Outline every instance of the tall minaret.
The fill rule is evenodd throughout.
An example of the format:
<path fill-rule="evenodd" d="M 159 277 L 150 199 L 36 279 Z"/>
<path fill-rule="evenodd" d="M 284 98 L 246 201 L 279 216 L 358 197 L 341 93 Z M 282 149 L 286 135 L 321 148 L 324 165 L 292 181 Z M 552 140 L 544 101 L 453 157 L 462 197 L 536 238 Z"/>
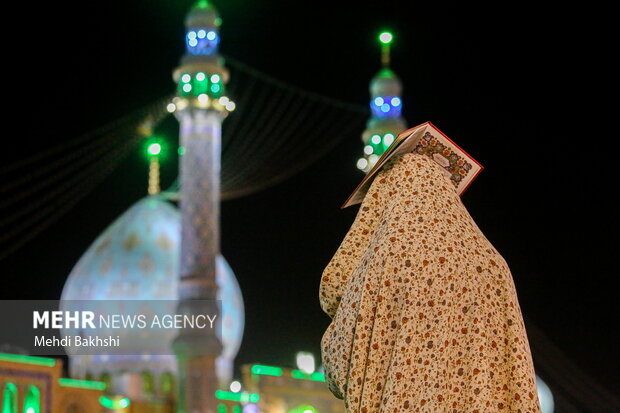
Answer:
<path fill-rule="evenodd" d="M 221 149 L 221 122 L 234 105 L 224 94 L 224 87 L 228 80 L 229 75 L 218 52 L 220 19 L 215 8 L 207 0 L 200 0 L 192 8 L 186 18 L 186 52 L 172 76 L 178 85 L 178 94 L 174 101 L 174 112 L 180 123 L 180 144 L 183 149 L 180 161 L 181 254 L 179 296 L 179 311 L 196 314 L 207 310 L 197 300 L 216 300 L 217 293 L 216 274 L 216 258 L 219 252 L 220 167 Z M 217 389 L 217 380 L 215 362 L 222 350 L 222 344 L 214 334 L 186 332 L 175 338 L 173 346 L 179 365 L 177 413 L 216 413 L 215 393 Z"/>
<path fill-rule="evenodd" d="M 370 104 L 371 114 L 365 130 L 362 135 L 362 140 L 364 144 L 363 155 L 357 162 L 358 169 L 367 172 L 371 169 L 384 151 L 390 146 L 396 136 L 407 127 L 405 121 L 401 116 L 402 102 L 401 97 L 402 85 L 398 77 L 390 68 L 390 45 L 394 36 L 388 32 L 384 32 L 379 35 L 379 40 L 382 46 L 382 52 L 381 59 L 383 67 L 370 83 L 370 91 L 371 99 Z"/>
<path fill-rule="evenodd" d="M 160 157 L 162 154 L 162 142 L 157 137 L 150 137 L 147 141 L 146 152 L 149 162 L 148 194 L 151 195 L 157 195 L 160 191 Z"/>

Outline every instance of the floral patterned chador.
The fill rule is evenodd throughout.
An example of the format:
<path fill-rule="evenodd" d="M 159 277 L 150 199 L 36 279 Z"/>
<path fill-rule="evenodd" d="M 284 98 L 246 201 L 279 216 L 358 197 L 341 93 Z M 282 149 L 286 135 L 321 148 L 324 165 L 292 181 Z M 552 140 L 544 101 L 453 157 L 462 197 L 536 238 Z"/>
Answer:
<path fill-rule="evenodd" d="M 534 370 L 527 336 L 512 276 L 505 261 L 484 236 L 462 203 L 453 185 L 440 166 L 424 155 L 408 153 L 388 163 L 374 180 L 347 235 L 323 273 L 320 288 L 320 306 L 333 319 L 320 342 L 326 379 L 331 391 L 344 401 L 347 412 L 376 413 L 382 412 L 473 413 L 505 412 L 540 413 Z"/>

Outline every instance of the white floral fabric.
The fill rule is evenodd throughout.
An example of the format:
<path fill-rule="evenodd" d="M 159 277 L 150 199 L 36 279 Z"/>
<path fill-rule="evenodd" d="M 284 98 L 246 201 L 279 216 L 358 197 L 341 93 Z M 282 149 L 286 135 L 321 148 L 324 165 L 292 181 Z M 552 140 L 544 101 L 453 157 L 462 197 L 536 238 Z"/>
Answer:
<path fill-rule="evenodd" d="M 376 413 L 382 412 L 473 413 L 505 412 L 541 413 L 536 387 L 534 370 L 527 336 L 513 280 L 506 262 L 481 232 L 461 201 L 453 185 L 439 165 L 423 155 L 409 153 L 389 162 L 373 181 L 353 224 L 333 258 L 325 269 L 320 284 L 320 305 L 332 320 L 320 343 L 327 384 L 335 396 L 343 399 L 347 412 Z"/>

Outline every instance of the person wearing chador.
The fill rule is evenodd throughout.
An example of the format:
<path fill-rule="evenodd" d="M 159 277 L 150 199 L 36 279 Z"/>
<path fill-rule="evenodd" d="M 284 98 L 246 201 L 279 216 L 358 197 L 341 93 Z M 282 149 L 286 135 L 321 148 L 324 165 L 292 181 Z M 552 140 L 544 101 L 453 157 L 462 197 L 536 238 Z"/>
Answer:
<path fill-rule="evenodd" d="M 319 294 L 321 307 L 332 319 L 320 343 L 327 385 L 335 396 L 344 400 L 346 411 L 366 413 L 382 412 L 475 413 L 504 412 L 541 413 L 529 344 L 513 280 L 506 262 L 485 237 L 472 219 L 442 167 L 424 155 L 409 153 L 390 161 L 377 175 L 364 199 L 352 226 L 322 275 Z"/>

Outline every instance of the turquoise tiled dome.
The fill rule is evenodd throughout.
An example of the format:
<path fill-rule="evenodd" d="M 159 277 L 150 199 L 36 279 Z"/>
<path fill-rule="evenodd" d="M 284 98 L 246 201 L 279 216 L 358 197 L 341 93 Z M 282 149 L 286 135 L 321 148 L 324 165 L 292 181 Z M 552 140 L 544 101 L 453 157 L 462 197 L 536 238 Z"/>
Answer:
<path fill-rule="evenodd" d="M 180 215 L 175 206 L 156 197 L 148 197 L 139 201 L 115 221 L 97 238 L 80 259 L 66 281 L 61 300 L 178 300 L 180 239 Z M 218 360 L 218 375 L 224 382 L 231 376 L 232 362 L 238 351 L 242 339 L 244 324 L 244 310 L 241 292 L 233 272 L 224 258 L 220 255 L 217 260 L 217 281 L 219 288 L 218 298 L 222 305 L 222 334 L 223 354 Z M 176 371 L 176 362 L 173 356 L 93 356 L 71 355 L 71 373 L 76 377 L 83 377 L 88 373 L 96 377 L 104 373 L 112 374 L 123 371 L 152 371 L 158 373 Z M 140 332 L 127 331 L 122 343 L 130 343 L 137 355 L 141 349 L 150 349 L 151 354 L 172 354 L 171 343 L 176 333 L 172 330 L 162 330 L 156 337 Z"/>

